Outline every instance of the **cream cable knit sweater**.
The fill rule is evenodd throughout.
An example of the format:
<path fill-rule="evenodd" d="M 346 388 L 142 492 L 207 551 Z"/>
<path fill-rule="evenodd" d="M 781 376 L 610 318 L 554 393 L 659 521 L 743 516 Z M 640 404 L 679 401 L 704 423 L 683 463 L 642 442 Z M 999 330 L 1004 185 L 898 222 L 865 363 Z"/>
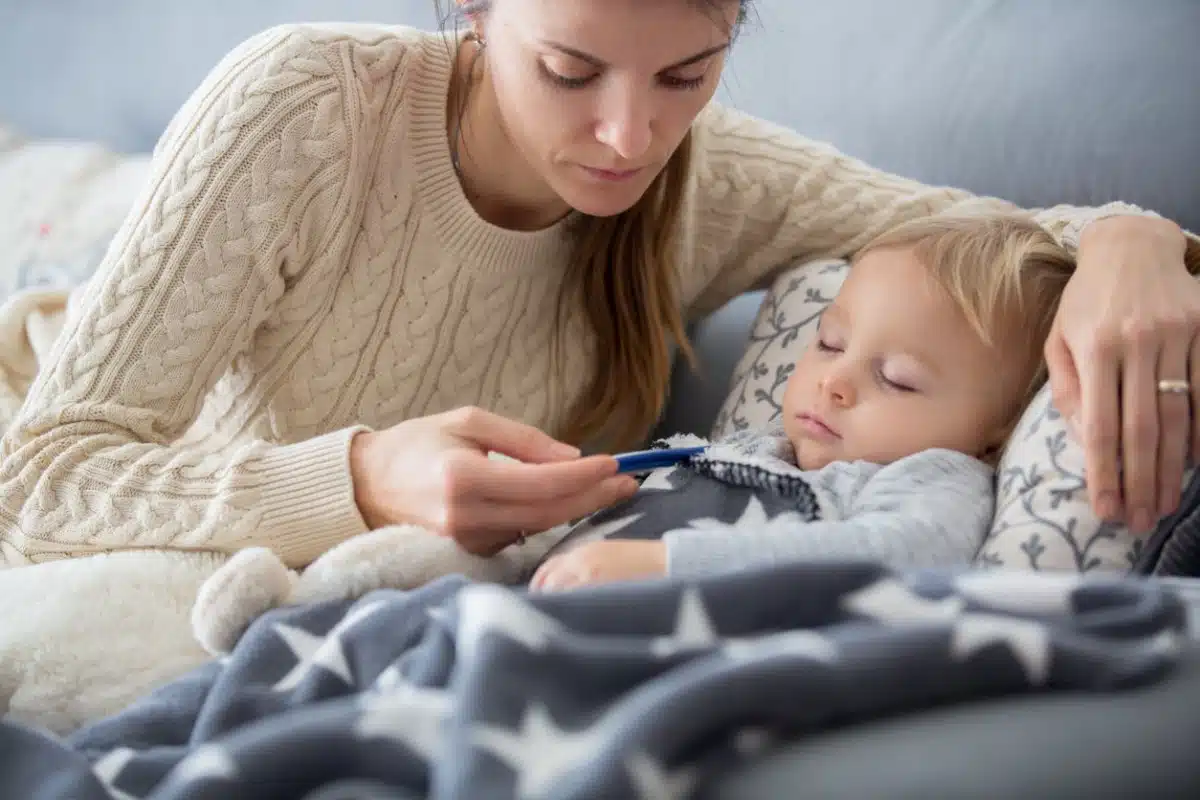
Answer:
<path fill-rule="evenodd" d="M 501 230 L 475 215 L 450 166 L 445 113 L 454 42 L 412 29 L 332 25 L 276 28 L 253 38 L 226 57 L 179 112 L 156 149 L 151 178 L 2 442 L 0 566 L 120 549 L 159 548 L 231 551 L 253 544 L 270 545 L 289 565 L 301 565 L 366 528 L 353 500 L 347 448 L 353 432 L 473 403 L 555 432 L 596 358 L 580 312 L 563 315 L 577 343 L 561 376 L 550 369 L 553 303 L 571 244 L 565 222 L 535 234 Z M 715 308 L 799 257 L 848 255 L 888 225 L 944 209 L 970 196 L 887 175 L 782 129 L 714 105 L 698 119 L 681 262 L 682 304 L 692 316 Z M 1039 215 L 1046 228 L 1071 247 L 1088 219 L 1117 209 L 1058 209 Z"/>

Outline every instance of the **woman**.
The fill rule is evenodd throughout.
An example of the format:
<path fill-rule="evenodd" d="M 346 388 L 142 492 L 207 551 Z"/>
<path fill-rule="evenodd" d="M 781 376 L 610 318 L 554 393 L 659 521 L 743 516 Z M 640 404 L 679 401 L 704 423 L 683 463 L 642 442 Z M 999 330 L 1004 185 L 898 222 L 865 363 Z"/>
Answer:
<path fill-rule="evenodd" d="M 268 31 L 229 53 L 177 115 L 156 150 L 152 178 L 4 439 L 0 563 L 15 564 L 124 548 L 235 550 L 255 543 L 270 546 L 290 565 L 303 565 L 336 543 L 374 527 L 407 521 L 453 537 L 471 552 L 484 553 L 627 496 L 635 487 L 608 456 L 580 457 L 575 445 L 628 447 L 648 431 L 664 400 L 673 343 L 686 347 L 684 321 L 717 307 L 798 258 L 848 255 L 885 227 L 969 200 L 968 194 L 887 175 L 787 131 L 710 104 L 730 44 L 750 0 L 494 0 L 461 4 L 470 33 L 455 37 L 353 26 L 292 27 Z M 1138 523 L 1175 505 L 1189 438 L 1189 375 L 1195 372 L 1200 291 L 1184 270 L 1185 238 L 1177 225 L 1116 205 L 1099 210 L 1058 208 L 1038 214 L 1039 223 L 1078 254 L 1079 268 L 1065 296 L 1048 352 L 1060 405 L 1080 420 L 1097 509 Z M 1192 245 L 1188 264 L 1200 268 L 1200 246 Z M 493 450 L 526 463 L 488 459 Z"/>

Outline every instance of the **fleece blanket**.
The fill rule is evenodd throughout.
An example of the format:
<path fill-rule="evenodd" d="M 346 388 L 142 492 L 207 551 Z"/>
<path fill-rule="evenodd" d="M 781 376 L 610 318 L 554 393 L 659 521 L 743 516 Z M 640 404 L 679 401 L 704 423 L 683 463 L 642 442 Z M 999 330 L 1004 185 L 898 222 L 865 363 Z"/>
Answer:
<path fill-rule="evenodd" d="M 688 582 L 662 580 L 546 595 L 449 576 L 414 591 L 381 590 L 353 600 L 279 608 L 256 620 L 229 655 L 171 683 L 125 711 L 61 739 L 0 720 L 0 798 L 172 798 L 686 798 L 707 781 L 780 740 L 909 710 L 1035 691 L 1116 691 L 1160 679 L 1172 669 L 1185 628 L 1185 606 L 1162 587 L 1133 580 L 1011 573 L 894 573 L 869 562 L 782 565 Z"/>

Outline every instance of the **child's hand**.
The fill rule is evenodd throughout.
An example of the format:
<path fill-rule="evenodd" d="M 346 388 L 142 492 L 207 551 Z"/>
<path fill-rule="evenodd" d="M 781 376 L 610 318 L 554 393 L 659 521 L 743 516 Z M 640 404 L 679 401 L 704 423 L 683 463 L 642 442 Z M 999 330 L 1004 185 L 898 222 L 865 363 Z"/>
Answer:
<path fill-rule="evenodd" d="M 619 581 L 665 577 L 667 556 L 665 543 L 658 541 L 624 540 L 606 540 L 587 543 L 565 553 L 551 558 L 540 566 L 530 582 L 530 588 L 536 591 L 552 591 Z"/>

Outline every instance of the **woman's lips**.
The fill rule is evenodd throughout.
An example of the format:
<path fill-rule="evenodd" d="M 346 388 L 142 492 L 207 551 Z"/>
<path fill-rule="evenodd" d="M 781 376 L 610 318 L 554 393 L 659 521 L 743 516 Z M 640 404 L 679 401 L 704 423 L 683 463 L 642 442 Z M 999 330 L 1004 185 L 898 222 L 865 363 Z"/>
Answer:
<path fill-rule="evenodd" d="M 633 177 L 639 173 L 642 169 L 620 170 L 612 170 L 595 168 L 586 166 L 580 167 L 589 175 L 598 180 L 609 182 L 619 182 L 627 180 Z"/>

